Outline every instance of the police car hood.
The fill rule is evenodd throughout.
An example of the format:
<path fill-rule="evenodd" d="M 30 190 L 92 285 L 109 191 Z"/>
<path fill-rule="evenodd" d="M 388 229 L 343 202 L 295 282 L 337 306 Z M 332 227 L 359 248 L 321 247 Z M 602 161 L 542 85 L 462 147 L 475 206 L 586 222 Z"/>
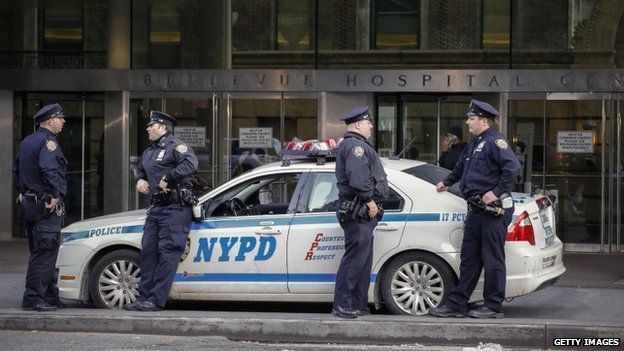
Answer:
<path fill-rule="evenodd" d="M 146 219 L 146 209 L 132 211 L 122 212 L 107 215 L 76 222 L 62 229 L 62 232 L 74 232 L 86 230 L 96 227 L 103 227 L 113 225 L 117 225 Z"/>

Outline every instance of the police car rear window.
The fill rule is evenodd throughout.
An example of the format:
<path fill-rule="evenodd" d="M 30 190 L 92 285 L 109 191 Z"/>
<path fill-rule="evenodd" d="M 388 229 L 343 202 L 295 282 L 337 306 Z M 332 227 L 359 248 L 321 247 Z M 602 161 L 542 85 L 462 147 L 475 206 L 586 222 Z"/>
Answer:
<path fill-rule="evenodd" d="M 449 170 L 444 168 L 429 164 L 420 165 L 402 170 L 406 173 L 423 180 L 431 184 L 435 185 L 444 179 L 450 172 Z M 450 187 L 448 191 L 453 194 L 457 196 L 461 197 L 461 193 L 459 189 L 459 183 L 457 183 Z"/>

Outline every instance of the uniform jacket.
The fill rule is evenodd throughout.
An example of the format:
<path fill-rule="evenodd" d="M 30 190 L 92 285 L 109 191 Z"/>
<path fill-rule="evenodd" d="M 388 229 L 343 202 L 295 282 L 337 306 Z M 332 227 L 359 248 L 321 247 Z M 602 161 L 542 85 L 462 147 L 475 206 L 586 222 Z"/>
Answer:
<path fill-rule="evenodd" d="M 167 133 L 157 141 L 151 144 L 143 153 L 139 165 L 137 175 L 137 179 L 143 179 L 148 181 L 151 191 L 160 190 L 159 183 L 163 175 L 166 175 L 168 179 L 168 188 L 172 189 L 178 186 L 181 188 L 192 188 L 192 175 L 198 170 L 198 160 L 192 149 L 171 133 Z"/>
<path fill-rule="evenodd" d="M 450 174 L 442 182 L 449 187 L 460 180 L 460 188 L 465 200 L 475 195 L 482 195 L 491 190 L 497 198 L 511 191 L 514 180 L 521 168 L 519 161 L 502 134 L 495 127 L 490 127 L 478 136 L 474 136 Z"/>
<path fill-rule="evenodd" d="M 364 137 L 357 133 L 347 132 L 339 146 L 336 163 L 336 173 L 339 196 L 342 198 L 352 199 L 357 195 L 363 202 L 368 202 L 373 199 L 377 202 L 379 202 L 388 196 L 388 187 L 387 176 L 378 155 L 374 149 Z"/>
<path fill-rule="evenodd" d="M 13 168 L 13 177 L 19 193 L 29 192 L 41 195 L 48 194 L 55 198 L 64 198 L 67 194 L 67 185 L 65 177 L 68 163 L 56 139 L 56 135 L 46 128 L 39 127 L 34 133 L 26 137 L 21 143 L 19 153 Z"/>
<path fill-rule="evenodd" d="M 463 152 L 467 145 L 467 143 L 463 142 L 459 142 L 459 143 L 452 145 L 449 150 L 442 153 L 439 159 L 439 166 L 447 169 L 452 170 L 460 158 Z"/>

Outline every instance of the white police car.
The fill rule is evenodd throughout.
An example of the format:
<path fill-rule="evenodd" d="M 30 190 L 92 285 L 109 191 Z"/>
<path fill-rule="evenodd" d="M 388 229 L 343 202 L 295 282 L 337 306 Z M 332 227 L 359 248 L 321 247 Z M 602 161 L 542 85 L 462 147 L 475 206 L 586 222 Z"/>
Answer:
<path fill-rule="evenodd" d="M 193 222 L 185 253 L 179 265 L 170 296 L 172 300 L 332 301 L 336 271 L 344 250 L 344 237 L 335 215 L 338 194 L 333 162 L 319 163 L 294 160 L 289 166 L 275 163 L 256 168 L 201 196 L 194 213 L 202 218 Z M 420 161 L 383 159 L 391 190 L 390 197 L 384 202 L 385 214 L 375 231 L 373 270 L 368 301 L 379 306 L 383 303 L 392 313 L 421 315 L 440 303 L 457 281 L 466 204 L 455 185 L 449 192 L 436 193 L 435 186 L 449 171 Z M 138 263 L 141 238 L 146 211 L 140 210 L 100 217 L 72 224 L 62 230 L 63 241 L 57 262 L 61 299 L 93 301 L 100 308 L 119 308 L 137 298 L 140 275 Z M 552 203 L 547 197 L 513 193 L 515 208 L 514 220 L 509 228 L 506 245 L 508 298 L 524 295 L 552 284 L 565 270 L 562 260 L 562 243 L 557 237 Z M 473 295 L 473 300 L 482 299 L 482 280 Z"/>

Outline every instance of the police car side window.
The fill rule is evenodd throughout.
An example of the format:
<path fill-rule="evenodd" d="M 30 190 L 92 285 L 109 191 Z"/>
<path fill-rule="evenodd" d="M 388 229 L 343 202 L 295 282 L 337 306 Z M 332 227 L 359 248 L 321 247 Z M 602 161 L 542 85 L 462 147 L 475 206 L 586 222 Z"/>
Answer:
<path fill-rule="evenodd" d="M 337 208 L 338 196 L 337 180 L 334 173 L 317 173 L 311 193 L 306 212 L 335 212 Z"/>
<path fill-rule="evenodd" d="M 338 194 L 337 181 L 335 173 L 322 173 L 320 172 L 316 175 L 306 210 L 306 212 L 336 212 L 338 201 Z M 395 210 L 400 210 L 403 208 L 404 202 L 403 198 L 396 192 L 391 188 L 387 199 L 383 201 L 383 208 L 390 211 Z"/>

